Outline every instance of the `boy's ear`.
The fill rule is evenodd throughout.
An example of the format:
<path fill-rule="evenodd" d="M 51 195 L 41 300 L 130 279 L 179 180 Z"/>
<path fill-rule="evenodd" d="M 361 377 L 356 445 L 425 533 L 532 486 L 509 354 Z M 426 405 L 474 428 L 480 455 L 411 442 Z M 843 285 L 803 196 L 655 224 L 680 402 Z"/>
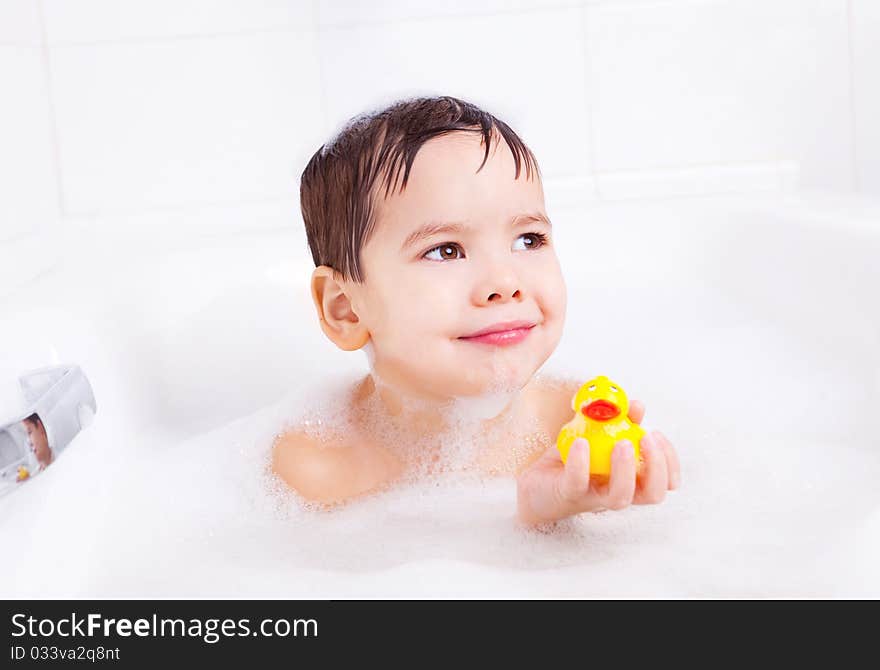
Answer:
<path fill-rule="evenodd" d="M 328 266 L 318 266 L 313 272 L 311 282 L 311 292 L 323 333 L 340 348 L 346 351 L 353 351 L 362 348 L 370 338 L 369 332 L 352 308 L 351 302 L 344 289 L 338 274 Z"/>

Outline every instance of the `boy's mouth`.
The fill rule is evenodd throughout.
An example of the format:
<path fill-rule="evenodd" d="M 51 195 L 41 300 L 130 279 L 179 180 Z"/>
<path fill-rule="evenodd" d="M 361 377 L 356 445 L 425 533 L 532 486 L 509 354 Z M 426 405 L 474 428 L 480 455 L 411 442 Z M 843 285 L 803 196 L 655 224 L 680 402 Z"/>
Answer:
<path fill-rule="evenodd" d="M 532 322 L 519 320 L 521 321 L 513 321 L 497 323 L 493 325 L 466 336 L 462 336 L 458 338 L 469 342 L 494 345 L 505 345 L 517 343 L 525 339 L 531 330 L 536 324 Z"/>

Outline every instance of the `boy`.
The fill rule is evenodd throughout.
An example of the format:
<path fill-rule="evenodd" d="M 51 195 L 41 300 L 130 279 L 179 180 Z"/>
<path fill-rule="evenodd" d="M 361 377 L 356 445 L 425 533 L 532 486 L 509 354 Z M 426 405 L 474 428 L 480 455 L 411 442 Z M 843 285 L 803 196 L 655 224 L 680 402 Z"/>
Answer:
<path fill-rule="evenodd" d="M 34 413 L 22 420 L 28 439 L 29 445 L 37 460 L 40 470 L 43 470 L 54 461 L 54 453 L 48 443 L 48 437 L 44 426 L 38 414 Z"/>
<path fill-rule="evenodd" d="M 316 269 L 310 285 L 322 332 L 343 351 L 367 350 L 372 370 L 342 401 L 348 425 L 318 436 L 300 428 L 279 435 L 272 449 L 272 470 L 305 499 L 323 503 L 338 503 L 391 485 L 414 465 L 428 470 L 440 459 L 438 447 L 462 428 L 454 424 L 456 403 L 498 398 L 500 406 L 479 421 L 473 436 L 475 456 L 469 469 L 517 477 L 517 519 L 526 526 L 545 525 L 582 512 L 662 502 L 666 491 L 679 485 L 679 463 L 673 447 L 660 432 L 647 433 L 640 443 L 645 462 L 636 464 L 632 445 L 623 440 L 614 447 L 611 477 L 603 481 L 589 476 L 589 444 L 579 439 L 564 465 L 554 443 L 560 427 L 571 418 L 571 399 L 581 382 L 547 381 L 534 375 L 560 342 L 566 307 L 566 290 L 552 241 L 552 226 L 545 212 L 542 182 L 534 155 L 505 123 L 467 102 L 447 96 L 400 101 L 385 110 L 356 118 L 310 159 L 301 179 L 301 208 Z M 645 411 L 641 403 L 632 401 L 629 417 L 639 423 Z"/>

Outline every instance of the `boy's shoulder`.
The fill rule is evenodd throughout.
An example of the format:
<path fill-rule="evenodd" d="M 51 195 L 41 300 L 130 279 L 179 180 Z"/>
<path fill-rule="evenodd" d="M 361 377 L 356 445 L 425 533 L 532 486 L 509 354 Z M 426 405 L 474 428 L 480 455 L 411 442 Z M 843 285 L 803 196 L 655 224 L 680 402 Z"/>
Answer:
<path fill-rule="evenodd" d="M 344 466 L 340 459 L 342 449 L 332 449 L 322 446 L 318 438 L 301 429 L 291 428 L 277 436 L 272 446 L 272 471 L 290 487 L 307 499 L 322 502 L 330 502 L 323 499 L 330 493 L 327 483 L 332 480 L 339 466 Z"/>
<path fill-rule="evenodd" d="M 394 464 L 381 450 L 375 450 L 353 438 L 326 438 L 307 431 L 302 428 L 291 428 L 279 435 L 272 444 L 271 470 L 301 496 L 312 502 L 327 503 L 338 503 L 378 488 L 387 482 L 394 474 Z"/>

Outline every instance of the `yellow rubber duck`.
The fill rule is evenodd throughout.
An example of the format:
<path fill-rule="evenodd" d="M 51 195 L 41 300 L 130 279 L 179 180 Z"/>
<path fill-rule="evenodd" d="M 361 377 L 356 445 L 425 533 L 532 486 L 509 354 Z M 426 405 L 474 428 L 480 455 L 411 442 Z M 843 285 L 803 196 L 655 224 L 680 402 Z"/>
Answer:
<path fill-rule="evenodd" d="M 627 439 L 633 444 L 637 464 L 640 455 L 639 443 L 645 432 L 640 426 L 630 421 L 628 417 L 629 402 L 626 394 L 620 386 L 605 376 L 598 376 L 584 384 L 572 398 L 572 406 L 575 416 L 561 428 L 557 440 L 557 447 L 564 463 L 575 439 L 579 437 L 587 438 L 590 446 L 590 474 L 609 475 L 611 468 L 611 454 L 614 447 L 620 440 Z"/>
<path fill-rule="evenodd" d="M 29 470 L 24 466 L 19 466 L 17 473 L 17 482 L 23 481 L 29 478 L 30 476 Z"/>

